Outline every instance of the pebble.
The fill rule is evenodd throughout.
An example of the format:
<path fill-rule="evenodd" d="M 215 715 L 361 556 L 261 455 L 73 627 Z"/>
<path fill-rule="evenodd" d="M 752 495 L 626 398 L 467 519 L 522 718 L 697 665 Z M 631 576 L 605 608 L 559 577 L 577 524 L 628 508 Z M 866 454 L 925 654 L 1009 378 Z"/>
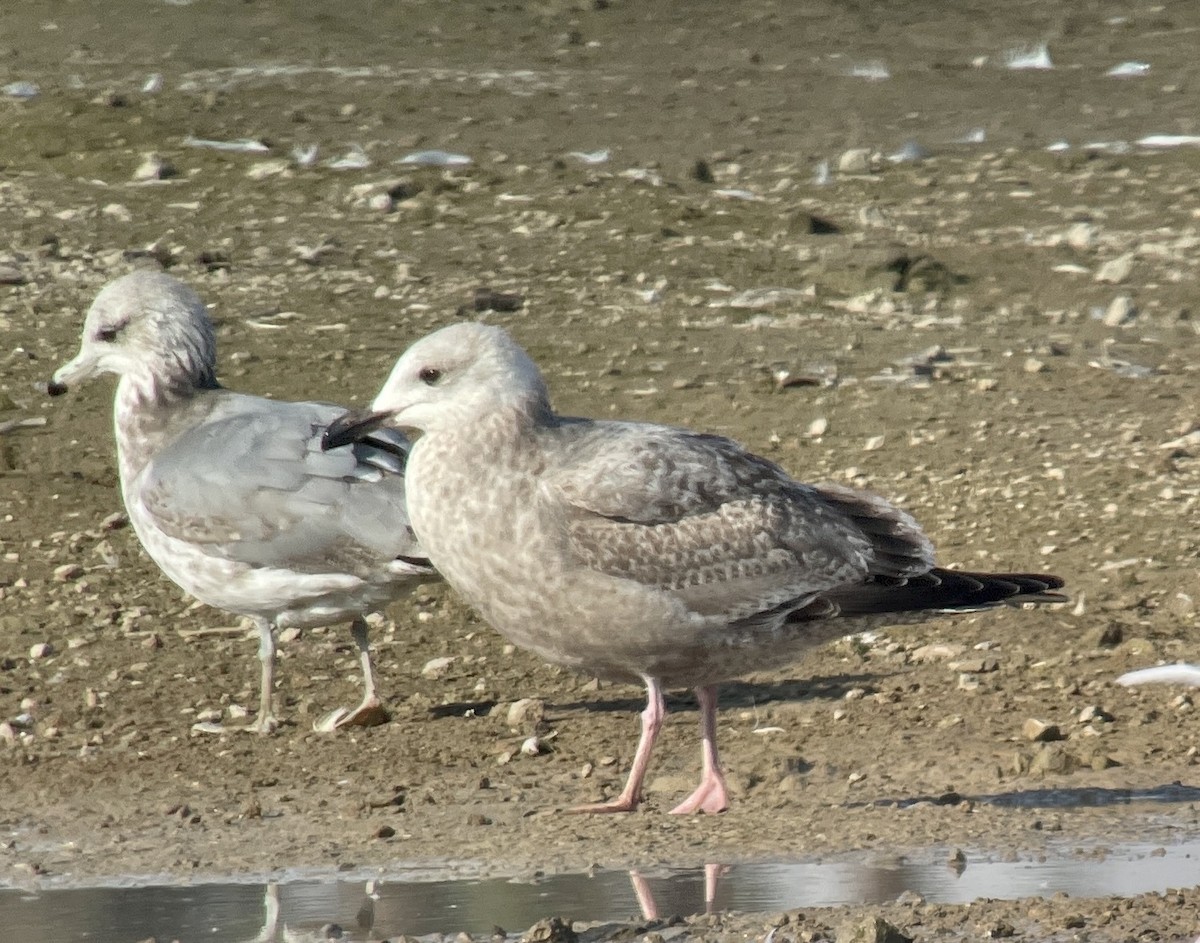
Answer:
<path fill-rule="evenodd" d="M 1110 302 L 1105 311 L 1102 321 L 1106 327 L 1119 327 L 1133 320 L 1137 313 L 1136 305 L 1130 295 L 1118 295 Z"/>
<path fill-rule="evenodd" d="M 871 172 L 871 157 L 872 153 L 869 148 L 852 148 L 842 153 L 839 157 L 837 163 L 837 171 L 842 174 L 866 174 Z"/>
<path fill-rule="evenodd" d="M 509 705 L 506 715 L 506 724 L 511 728 L 517 728 L 527 723 L 536 724 L 542 720 L 545 708 L 544 701 L 536 698 L 523 698 Z"/>
<path fill-rule="evenodd" d="M 1028 718 L 1022 726 L 1022 733 L 1026 739 L 1032 742 L 1049 742 L 1063 739 L 1060 729 L 1057 725 L 1052 724 L 1033 718 Z"/>
<path fill-rule="evenodd" d="M 1079 723 L 1089 723 L 1094 721 L 1107 722 L 1113 721 L 1114 717 L 1098 705 L 1089 705 L 1081 710 L 1078 716 Z"/>
<path fill-rule="evenodd" d="M 140 163 L 133 173 L 132 180 L 136 182 L 143 182 L 168 179 L 177 175 L 177 171 L 173 164 L 156 153 L 151 152 L 145 155 Z"/>
<path fill-rule="evenodd" d="M 965 646 L 957 643 L 932 643 L 918 647 L 911 652 L 911 659 L 916 662 L 927 662 L 951 659 L 965 653 Z"/>
<path fill-rule="evenodd" d="M 48 642 L 43 642 L 32 645 L 29 651 L 29 657 L 34 660 L 41 659 L 48 657 L 54 653 L 54 649 L 52 644 Z"/>
<path fill-rule="evenodd" d="M 1100 266 L 1095 276 L 1095 281 L 1110 284 L 1122 284 L 1128 280 L 1132 272 L 1134 258 L 1132 254 L 1125 254 L 1109 261 Z"/>
<path fill-rule="evenodd" d="M 1068 228 L 1065 234 L 1065 240 L 1070 247 L 1077 249 L 1084 249 L 1093 245 L 1096 240 L 1096 229 L 1091 223 L 1079 222 Z"/>
<path fill-rule="evenodd" d="M 454 657 L 450 656 L 442 656 L 431 659 L 425 663 L 420 672 L 423 677 L 430 679 L 439 678 L 454 661 Z"/>
<path fill-rule="evenodd" d="M 844 924 L 838 929 L 835 939 L 837 943 L 912 943 L 912 939 L 880 916 L 870 916 L 857 922 Z"/>
<path fill-rule="evenodd" d="M 0 284 L 11 285 L 20 285 L 25 284 L 27 280 L 24 274 L 18 269 L 10 265 L 0 265 Z"/>
<path fill-rule="evenodd" d="M 80 578 L 84 573 L 84 569 L 79 563 L 67 563 L 56 567 L 53 572 L 53 579 L 57 582 L 68 582 Z"/>
<path fill-rule="evenodd" d="M 527 756 L 537 756 L 547 752 L 541 740 L 535 736 L 531 736 L 523 741 L 520 748 L 520 752 Z"/>

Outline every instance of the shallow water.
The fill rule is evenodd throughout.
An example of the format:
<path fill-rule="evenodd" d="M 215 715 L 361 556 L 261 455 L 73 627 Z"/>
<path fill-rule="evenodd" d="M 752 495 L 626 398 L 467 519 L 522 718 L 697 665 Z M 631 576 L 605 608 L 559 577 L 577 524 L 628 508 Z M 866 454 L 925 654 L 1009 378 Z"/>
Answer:
<path fill-rule="evenodd" d="M 428 880 L 429 872 L 394 870 L 367 874 L 282 872 L 270 883 L 236 880 L 180 885 L 64 887 L 42 891 L 0 890 L 0 921 L 8 943 L 146 939 L 274 941 L 306 929 L 320 939 L 340 931 L 344 940 L 466 932 L 484 935 L 499 927 L 516 934 L 545 916 L 558 915 L 574 921 L 603 922 L 701 913 L 707 910 L 774 911 L 806 907 L 889 902 L 907 891 L 932 902 L 963 903 L 985 897 L 1009 899 L 1065 893 L 1074 897 L 1130 896 L 1200 883 L 1200 842 L 1163 847 L 1059 848 L 1036 859 L 1000 860 L 978 851 L 959 857 L 944 848 L 884 859 L 876 853 L 797 862 L 760 862 L 647 872 L 606 871 L 534 879 Z"/>

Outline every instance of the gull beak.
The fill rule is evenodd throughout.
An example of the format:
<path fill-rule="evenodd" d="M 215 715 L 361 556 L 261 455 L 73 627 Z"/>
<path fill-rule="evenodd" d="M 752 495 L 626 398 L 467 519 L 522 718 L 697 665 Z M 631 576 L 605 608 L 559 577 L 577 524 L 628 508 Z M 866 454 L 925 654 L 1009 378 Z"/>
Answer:
<path fill-rule="evenodd" d="M 322 438 L 321 447 L 325 451 L 354 443 L 364 438 L 384 425 L 393 415 L 392 410 L 374 412 L 368 411 L 350 411 L 335 419 L 327 428 Z"/>
<path fill-rule="evenodd" d="M 82 350 L 76 357 L 59 368 L 45 386 L 47 394 L 53 397 L 62 395 L 68 392 L 71 386 L 92 377 L 95 373 L 96 362 L 94 358 Z"/>

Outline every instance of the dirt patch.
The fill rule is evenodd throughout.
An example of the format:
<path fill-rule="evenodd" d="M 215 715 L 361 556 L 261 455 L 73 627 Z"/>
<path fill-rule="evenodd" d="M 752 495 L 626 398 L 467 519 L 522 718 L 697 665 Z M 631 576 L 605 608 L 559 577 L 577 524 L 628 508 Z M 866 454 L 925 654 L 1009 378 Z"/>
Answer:
<path fill-rule="evenodd" d="M 1199 740 L 1191 701 L 1174 690 L 1116 688 L 1121 671 L 1194 655 L 1200 464 L 1197 445 L 1196 158 L 1190 151 L 1044 150 L 1052 141 L 1130 141 L 1152 131 L 1188 131 L 1190 101 L 1172 78 L 1191 58 L 1195 11 L 1185 4 L 1117 22 L 1049 12 L 1045 4 L 970 5 L 935 16 L 919 5 L 707 4 L 685 13 L 620 4 L 475 7 L 453 18 L 437 3 L 315 25 L 288 22 L 262 4 L 204 4 L 156 9 L 119 42 L 83 4 L 46 14 L 33 4 L 5 6 L 4 21 L 27 37 L 5 74 L 40 85 L 33 99 L 1 99 L 0 215 L 6 240 L 0 266 L 0 420 L 46 420 L 0 434 L 0 712 L 13 742 L 0 747 L 0 878 L 211 872 L 434 859 L 478 862 L 497 872 L 792 857 L 845 849 L 973 846 L 1035 852 L 1050 833 L 1083 841 L 1196 837 L 1196 800 L 1136 803 L 1136 791 L 1194 780 Z M 693 785 L 695 704 L 674 696 L 642 812 L 615 820 L 565 816 L 563 809 L 619 788 L 635 744 L 640 691 L 569 675 L 511 649 L 439 585 L 419 590 L 373 631 L 380 684 L 396 715 L 385 727 L 329 737 L 309 732 L 324 709 L 357 701 L 357 667 L 348 631 L 310 631 L 283 647 L 278 696 L 285 725 L 274 737 L 192 734 L 199 713 L 255 703 L 254 643 L 222 614 L 193 605 L 159 574 L 120 523 L 107 390 L 98 387 L 50 405 L 32 387 L 74 352 L 86 304 L 107 279 L 142 263 L 165 264 L 214 304 L 226 385 L 281 397 L 365 403 L 411 339 L 473 311 L 477 288 L 521 295 L 521 309 L 485 314 L 510 329 L 543 366 L 559 411 L 664 421 L 731 435 L 805 479 L 851 482 L 893 497 L 923 522 L 947 564 L 1060 572 L 1077 600 L 1067 608 L 972 616 L 830 645 L 791 671 L 748 678 L 723 690 L 719 730 L 737 804 L 722 817 L 677 819 L 663 814 Z M 1067 919 L 1086 910 L 1090 939 L 1125 939 L 1138 919 L 1165 938 L 1185 930 L 1156 897 L 1111 903 L 1043 902 L 1046 934 L 1075 932 Z M 1005 904 L 886 911 L 916 936 L 1011 919 Z M 1048 35 L 1059 68 L 1045 74 L 1013 73 L 995 64 L 1015 41 Z M 470 167 L 424 168 L 395 162 L 428 147 L 472 155 Z M 1102 66 L 1154 53 L 1151 79 L 1104 79 Z M 186 138 L 265 141 L 268 153 L 238 153 L 186 146 Z M 697 926 L 709 938 L 768 931 L 758 918 Z M 837 918 L 789 922 L 774 939 L 819 938 Z M 1021 732 L 1029 717 L 1058 725 L 1065 740 L 1033 744 Z M 527 696 L 544 701 L 540 719 L 507 724 L 507 705 Z M 846 73 L 855 63 L 882 59 L 892 77 L 875 83 Z M 921 162 L 886 159 L 910 137 L 934 152 Z M 327 167 L 357 143 L 372 163 L 359 171 Z M 151 150 L 174 171 L 132 182 Z M 526 757 L 517 747 L 536 731 L 550 752 Z M 317 163 L 301 167 L 288 153 L 314 143 Z M 985 144 L 948 143 L 980 125 Z M 570 155 L 609 147 L 604 164 Z M 197 38 L 227 35 L 217 51 Z"/>

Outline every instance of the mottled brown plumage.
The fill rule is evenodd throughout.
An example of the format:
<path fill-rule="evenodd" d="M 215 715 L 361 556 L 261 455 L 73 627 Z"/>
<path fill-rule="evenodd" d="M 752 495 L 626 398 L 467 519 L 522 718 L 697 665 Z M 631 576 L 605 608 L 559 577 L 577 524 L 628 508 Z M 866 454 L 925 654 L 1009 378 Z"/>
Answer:
<path fill-rule="evenodd" d="M 1054 601 L 1058 577 L 962 574 L 935 568 L 933 547 L 911 516 L 878 496 L 832 485 L 812 486 L 795 481 L 784 470 L 727 439 L 659 425 L 564 418 L 553 414 L 541 376 L 526 354 L 499 328 L 461 323 L 426 337 L 403 354 L 367 416 L 347 417 L 330 427 L 328 444 L 344 443 L 382 424 L 420 430 L 407 469 L 407 503 L 413 528 L 435 567 L 504 635 L 548 660 L 602 677 L 645 682 L 649 695 L 641 740 L 625 790 L 618 799 L 587 811 L 625 811 L 637 805 L 646 764 L 663 715 L 663 686 L 694 686 L 700 699 L 705 769 L 700 787 L 674 811 L 720 811 L 728 801 L 715 750 L 715 684 L 746 672 L 787 664 L 826 640 L 885 623 L 925 619 L 930 611 L 984 608 L 1005 601 Z"/>

